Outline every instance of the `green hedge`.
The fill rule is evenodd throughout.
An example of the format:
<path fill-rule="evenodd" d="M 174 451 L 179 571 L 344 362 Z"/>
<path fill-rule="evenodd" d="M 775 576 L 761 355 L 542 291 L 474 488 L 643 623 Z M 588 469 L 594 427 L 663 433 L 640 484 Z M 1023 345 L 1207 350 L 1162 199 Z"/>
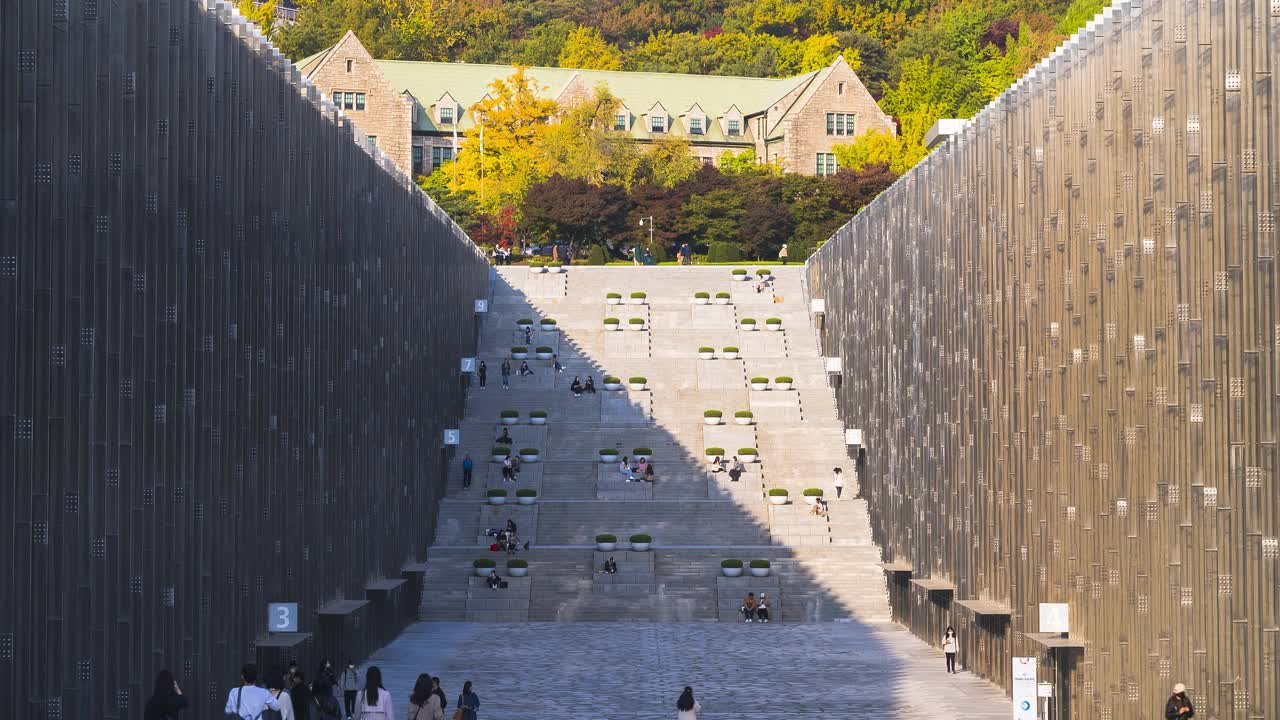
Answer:
<path fill-rule="evenodd" d="M 587 265 L 592 265 L 603 266 L 609 261 L 605 250 L 602 245 L 593 245 L 589 250 L 586 262 Z"/>
<path fill-rule="evenodd" d="M 768 491 L 768 496 L 779 497 L 785 497 L 789 495 L 789 491 L 784 488 L 773 488 Z"/>
<path fill-rule="evenodd" d="M 758 384 L 762 383 L 767 384 L 769 381 L 767 377 L 752 377 L 750 381 L 753 384 Z"/>
<path fill-rule="evenodd" d="M 722 457 L 726 454 L 724 448 L 716 447 L 709 447 L 705 449 L 705 455 L 709 457 L 718 456 Z"/>
<path fill-rule="evenodd" d="M 771 317 L 766 319 L 766 324 L 778 324 L 778 325 L 782 324 L 781 318 Z"/>
<path fill-rule="evenodd" d="M 487 497 L 505 497 L 508 495 L 507 490 L 503 489 L 491 489 L 487 491 Z"/>
<path fill-rule="evenodd" d="M 553 349 L 548 346 L 538 346 L 535 351 L 538 353 L 552 353 Z"/>
<path fill-rule="evenodd" d="M 500 445 L 501 446 L 494 446 L 492 449 L 491 454 L 497 456 L 505 456 L 510 455 L 511 451 L 509 447 L 504 446 Z"/>
<path fill-rule="evenodd" d="M 707 292 L 703 292 L 695 292 L 694 297 L 697 299 L 710 299 L 711 295 Z"/>
<path fill-rule="evenodd" d="M 549 318 L 545 318 L 541 320 L 540 319 L 539 323 L 545 325 L 557 325 L 557 320 Z"/>
<path fill-rule="evenodd" d="M 808 497 L 822 497 L 824 493 L 821 488 L 807 488 L 803 490 L 803 496 Z"/>
<path fill-rule="evenodd" d="M 734 412 L 735 417 L 742 418 L 753 418 L 753 414 L 751 411 L 742 410 Z"/>
<path fill-rule="evenodd" d="M 630 293 L 630 298 L 635 299 L 643 299 L 647 297 L 646 293 L 638 291 Z"/>
<path fill-rule="evenodd" d="M 563 266 L 563 262 L 558 260 L 554 260 L 547 263 L 547 266 L 553 268 L 558 268 Z"/>
<path fill-rule="evenodd" d="M 500 412 L 500 417 L 505 418 L 518 418 L 520 414 L 518 410 L 504 410 Z"/>
<path fill-rule="evenodd" d="M 523 559 L 511 559 L 506 562 L 506 567 L 509 569 L 519 569 L 528 567 L 528 561 Z"/>
<path fill-rule="evenodd" d="M 617 384 L 621 382 L 619 378 L 612 376 L 605 376 L 602 382 L 605 384 Z"/>
<path fill-rule="evenodd" d="M 762 276 L 760 277 L 771 275 L 771 270 L 768 268 L 759 268 L 756 272 L 757 276 Z"/>
<path fill-rule="evenodd" d="M 478 568 L 496 568 L 496 560 L 489 558 L 480 558 L 473 561 L 473 567 Z"/>
<path fill-rule="evenodd" d="M 595 541 L 598 543 L 612 543 L 617 541 L 616 535 L 610 534 L 599 534 L 595 536 Z"/>
<path fill-rule="evenodd" d="M 740 324 L 747 325 L 752 325 L 756 324 L 756 320 L 753 318 L 744 318 L 740 320 Z"/>
<path fill-rule="evenodd" d="M 748 274 L 746 269 L 739 268 L 732 270 L 732 275 L 739 276 Z"/>
<path fill-rule="evenodd" d="M 619 455 L 621 453 L 616 449 L 606 448 L 598 451 L 598 455 L 607 455 L 611 454 L 615 455 Z"/>
<path fill-rule="evenodd" d="M 789 376 L 779 376 L 775 378 L 775 383 L 794 383 L 793 378 Z"/>
<path fill-rule="evenodd" d="M 510 349 L 513 354 L 518 353 L 527 353 L 529 349 L 525 346 L 514 346 Z"/>
<path fill-rule="evenodd" d="M 758 456 L 758 450 L 755 448 L 740 448 L 737 453 L 739 455 L 747 455 Z"/>
<path fill-rule="evenodd" d="M 768 568 L 771 566 L 769 560 L 759 559 L 751 560 L 749 564 L 751 568 Z"/>
<path fill-rule="evenodd" d="M 643 384 L 647 383 L 647 378 L 642 376 L 634 376 L 629 378 L 629 383 L 636 384 Z"/>
<path fill-rule="evenodd" d="M 714 353 L 714 347 L 710 347 L 702 346 L 704 347 L 699 347 L 698 352 L 701 353 Z"/>
<path fill-rule="evenodd" d="M 646 322 L 643 318 L 633 317 L 628 320 L 628 323 L 632 325 L 642 325 Z"/>
<path fill-rule="evenodd" d="M 606 317 L 603 321 L 604 324 L 619 324 L 621 319 L 613 317 Z"/>
<path fill-rule="evenodd" d="M 515 491 L 517 492 L 514 494 L 518 497 L 537 497 L 537 491 L 531 488 L 522 488 Z"/>
<path fill-rule="evenodd" d="M 517 325 L 532 325 L 534 321 L 528 318 L 524 318 L 517 321 Z"/>
<path fill-rule="evenodd" d="M 738 559 L 726 559 L 721 562 L 721 568 L 742 568 L 743 564 L 742 560 Z"/>
<path fill-rule="evenodd" d="M 723 348 L 723 352 L 730 353 L 735 353 L 739 352 L 739 348 L 735 346 L 726 346 Z"/>
<path fill-rule="evenodd" d="M 704 413 L 704 418 L 721 418 L 723 415 L 722 411 L 718 410 L 705 410 Z"/>
<path fill-rule="evenodd" d="M 653 453 L 652 449 L 647 447 L 637 447 L 633 449 L 633 455 L 652 455 Z"/>
<path fill-rule="evenodd" d="M 727 262 L 737 262 L 741 260 L 741 250 L 739 246 L 735 244 L 724 242 L 713 242 L 708 244 L 708 251 L 706 257 L 706 262 L 710 263 Z"/>
<path fill-rule="evenodd" d="M 548 418 L 548 415 L 547 411 L 540 410 L 530 411 L 529 416 L 531 418 Z"/>
<path fill-rule="evenodd" d="M 716 298 L 721 299 L 727 299 L 731 297 L 731 294 L 727 292 L 717 292 L 715 295 Z"/>
<path fill-rule="evenodd" d="M 630 542 L 635 543 L 652 543 L 652 537 L 647 534 L 634 534 L 630 536 Z"/>
<path fill-rule="evenodd" d="M 621 299 L 622 295 L 618 293 L 614 292 L 609 292 L 605 294 L 607 299 Z"/>
<path fill-rule="evenodd" d="M 541 452 L 536 448 L 521 448 L 518 454 L 525 455 L 537 455 Z"/>

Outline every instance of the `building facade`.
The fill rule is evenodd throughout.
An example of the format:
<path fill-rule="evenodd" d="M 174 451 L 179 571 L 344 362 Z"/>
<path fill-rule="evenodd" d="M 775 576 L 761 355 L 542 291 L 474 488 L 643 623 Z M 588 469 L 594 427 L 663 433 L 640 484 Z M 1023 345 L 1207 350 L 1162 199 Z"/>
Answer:
<path fill-rule="evenodd" d="M 834 173 L 837 168 L 833 148 L 872 130 L 895 132 L 895 126 L 841 56 L 829 66 L 807 74 L 782 79 L 711 76 L 535 67 L 527 71 L 549 96 L 566 105 L 587 97 L 602 84 L 623 101 L 613 129 L 627 133 L 640 144 L 671 136 L 687 139 L 694 155 L 706 163 L 714 163 L 722 153 L 754 149 L 760 161 L 776 162 L 789 172 L 812 175 Z M 424 175 L 452 159 L 466 131 L 474 125 L 471 107 L 488 93 L 490 83 L 514 73 L 513 66 L 385 60 L 374 59 L 350 31 L 335 46 L 298 62 L 301 72 L 326 93 L 370 137 L 405 170 Z"/>

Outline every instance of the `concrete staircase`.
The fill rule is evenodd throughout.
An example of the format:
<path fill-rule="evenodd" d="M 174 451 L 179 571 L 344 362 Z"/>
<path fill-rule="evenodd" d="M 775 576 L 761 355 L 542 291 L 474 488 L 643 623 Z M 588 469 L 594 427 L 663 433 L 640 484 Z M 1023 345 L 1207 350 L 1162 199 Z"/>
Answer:
<path fill-rule="evenodd" d="M 737 610 L 746 591 L 768 592 L 774 622 L 850 620 L 888 622 L 889 608 L 879 549 L 872 543 L 866 505 L 856 498 L 856 481 L 800 286 L 800 268 L 776 268 L 772 286 L 757 294 L 753 282 L 734 281 L 728 267 L 691 268 L 573 267 L 563 274 L 534 274 L 524 267 L 501 268 L 477 351 L 488 367 L 488 388 L 472 385 L 428 564 L 421 614 L 423 620 L 637 621 L 742 621 Z M 491 553 L 486 529 L 502 527 L 509 518 L 516 522 L 530 576 L 507 579 L 504 553 Z M 534 376 L 512 376 L 510 389 L 501 389 L 499 367 L 515 346 L 550 347 L 566 370 L 556 374 L 550 360 L 528 359 Z M 601 464 L 597 453 L 608 447 L 630 457 L 636 448 L 649 448 L 657 477 L 655 483 L 627 482 L 615 464 Z M 516 482 L 505 482 L 490 450 L 505 428 L 515 449 L 537 448 L 540 460 L 524 464 Z M 759 457 L 735 483 L 726 472 L 711 473 L 704 449 L 723 446 L 730 457 L 741 448 L 758 448 Z M 722 578 L 719 563 L 727 558 L 770 561 L 769 577 Z M 492 557 L 511 587 L 495 592 L 473 575 L 472 560 Z M 811 487 L 823 488 L 830 509 L 826 518 L 810 515 L 801 493 Z M 604 390 L 603 377 L 645 377 L 644 389 Z M 555 318 L 555 331 L 533 330 L 527 339 L 517 320 Z M 569 389 L 574 377 L 595 379 L 597 393 L 574 397 Z M 618 536 L 618 547 L 611 554 L 596 551 L 594 538 L 602 532 Z M 730 304 L 696 304 L 697 291 L 730 293 Z M 637 532 L 653 536 L 652 550 L 633 553 L 627 539 Z M 838 501 L 831 486 L 832 467 L 844 467 L 847 485 Z M 768 488 L 787 488 L 792 503 L 778 506 L 765 501 Z M 476 464 L 471 487 L 462 488 L 461 461 L 468 453 Z M 527 488 L 538 492 L 536 505 L 516 505 L 515 490 Z M 488 489 L 507 489 L 505 505 L 487 504 Z M 598 573 L 609 554 L 620 563 L 616 576 Z M 721 410 L 723 424 L 705 425 L 704 410 Z M 527 424 L 533 409 L 548 413 L 547 425 Z M 518 425 L 501 424 L 503 410 L 519 411 Z M 621 318 L 624 330 L 604 330 L 605 317 Z M 751 410 L 752 424 L 736 424 L 735 411 Z M 624 329 L 633 316 L 646 320 L 644 331 Z M 769 390 L 750 389 L 753 377 L 769 378 Z M 782 330 L 764 330 L 767 318 L 782 319 Z M 792 377 L 792 389 L 775 388 L 779 376 Z M 742 330 L 743 318 L 755 318 L 760 330 Z M 610 291 L 624 295 L 623 305 L 608 304 Z M 634 291 L 647 293 L 642 305 L 628 302 Z M 703 346 L 715 348 L 714 360 L 698 357 Z M 725 347 L 738 347 L 738 358 L 725 358 Z"/>

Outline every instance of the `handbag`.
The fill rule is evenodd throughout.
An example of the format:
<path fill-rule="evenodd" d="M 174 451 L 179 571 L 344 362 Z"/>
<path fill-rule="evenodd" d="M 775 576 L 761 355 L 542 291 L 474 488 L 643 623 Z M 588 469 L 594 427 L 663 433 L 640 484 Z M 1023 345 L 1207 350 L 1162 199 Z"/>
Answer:
<path fill-rule="evenodd" d="M 458 708 L 453 715 L 452 720 L 464 720 L 464 717 L 462 708 Z"/>

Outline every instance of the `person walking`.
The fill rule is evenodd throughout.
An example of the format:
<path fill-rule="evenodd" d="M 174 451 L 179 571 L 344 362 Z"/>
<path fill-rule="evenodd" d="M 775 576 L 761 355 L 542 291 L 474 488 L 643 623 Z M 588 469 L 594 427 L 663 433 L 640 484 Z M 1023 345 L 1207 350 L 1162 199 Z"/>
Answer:
<path fill-rule="evenodd" d="M 293 707 L 292 698 L 285 688 L 285 674 L 278 670 L 273 670 L 267 674 L 265 683 L 269 693 L 276 700 L 278 707 L 264 710 L 260 716 L 261 720 L 297 720 Z"/>
<path fill-rule="evenodd" d="M 463 488 L 468 489 L 472 484 L 474 463 L 468 452 L 464 457 L 462 464 L 463 475 L 462 480 Z"/>
<path fill-rule="evenodd" d="M 313 705 L 313 700 L 306 679 L 305 673 L 300 670 L 295 670 L 290 678 L 286 678 L 286 682 L 289 686 L 288 691 L 293 708 L 295 720 L 311 720 L 312 716 L 311 709 Z"/>
<path fill-rule="evenodd" d="M 560 362 L 558 358 L 558 354 L 553 353 L 552 357 L 553 363 L 553 368 L 556 373 L 562 373 L 566 370 Z"/>
<path fill-rule="evenodd" d="M 701 711 L 701 706 L 694 697 L 692 687 L 686 686 L 676 702 L 677 712 L 677 720 L 697 720 L 697 713 Z"/>
<path fill-rule="evenodd" d="M 364 688 L 360 691 L 358 699 L 357 720 L 395 720 L 391 694 L 383 687 L 380 669 L 376 666 L 370 666 L 366 671 Z"/>
<path fill-rule="evenodd" d="M 255 664 L 246 664 L 241 671 L 242 685 L 229 691 L 223 714 L 230 718 L 238 717 L 244 720 L 258 720 L 266 709 L 281 711 L 281 706 L 275 696 L 266 689 L 257 685 L 257 669 Z"/>
<path fill-rule="evenodd" d="M 469 680 L 464 683 L 462 692 L 458 698 L 455 716 L 458 720 L 477 720 L 478 716 L 478 710 L 480 706 L 480 700 L 478 696 L 472 689 L 472 682 Z"/>
<path fill-rule="evenodd" d="M 337 684 L 332 662 L 326 658 L 321 661 L 314 680 L 311 685 L 311 702 L 313 710 L 311 714 L 315 720 L 342 720 L 342 711 L 334 695 L 334 689 Z"/>
<path fill-rule="evenodd" d="M 787 243 L 783 243 L 779 251 L 778 256 L 781 263 L 786 266 L 789 258 L 789 251 Z"/>
<path fill-rule="evenodd" d="M 954 628 L 949 625 L 944 634 L 943 645 L 943 649 L 946 659 L 947 673 L 956 674 L 956 656 L 958 652 L 958 640 Z"/>
<path fill-rule="evenodd" d="M 841 499 L 841 494 L 844 487 L 844 481 L 842 468 L 836 466 L 833 470 L 833 485 L 835 492 L 836 499 Z"/>
<path fill-rule="evenodd" d="M 345 711 L 347 720 L 352 720 L 355 714 L 356 702 L 359 686 L 359 676 L 355 664 L 349 661 L 340 678 L 341 687 L 343 692 Z"/>
<path fill-rule="evenodd" d="M 438 698 L 442 712 L 448 708 L 446 695 L 441 685 L 440 678 L 438 677 L 432 677 L 432 693 Z"/>
<path fill-rule="evenodd" d="M 429 674 L 423 673 L 418 676 L 414 689 L 409 698 L 406 716 L 406 720 L 444 720 L 443 709 L 440 705 L 439 697 L 432 692 L 432 679 Z"/>
<path fill-rule="evenodd" d="M 167 670 L 161 670 L 157 676 L 153 692 L 144 709 L 144 720 L 177 720 L 179 713 L 187 707 L 187 702 L 171 672 Z"/>
<path fill-rule="evenodd" d="M 487 371 L 487 367 L 484 361 L 481 361 L 478 366 L 477 371 L 477 376 L 480 389 L 485 389 L 486 385 Z"/>
<path fill-rule="evenodd" d="M 509 381 L 511 373 L 511 365 L 509 361 L 504 360 L 500 368 L 501 372 L 502 385 L 503 389 L 509 389 Z"/>
<path fill-rule="evenodd" d="M 1167 701 L 1165 709 L 1165 720 L 1185 720 L 1195 716 L 1195 708 L 1186 693 L 1186 686 L 1182 683 L 1177 683 L 1173 688 L 1173 693 Z"/>

